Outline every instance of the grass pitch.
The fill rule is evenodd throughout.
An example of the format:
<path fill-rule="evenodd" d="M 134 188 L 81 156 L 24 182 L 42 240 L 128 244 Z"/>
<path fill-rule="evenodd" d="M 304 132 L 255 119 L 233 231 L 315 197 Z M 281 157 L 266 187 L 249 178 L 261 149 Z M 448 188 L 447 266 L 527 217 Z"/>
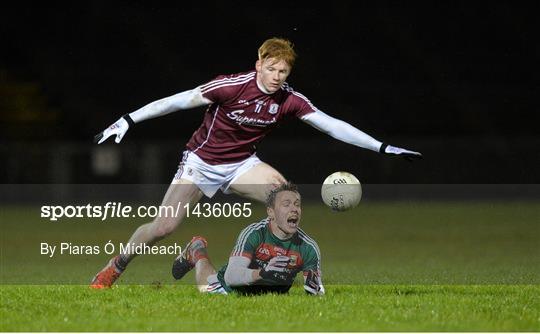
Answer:
<path fill-rule="evenodd" d="M 89 280 L 106 262 L 108 255 L 59 255 L 51 258 L 40 254 L 40 243 L 68 242 L 86 245 L 102 245 L 108 241 L 124 243 L 133 230 L 145 220 L 96 222 L 88 220 L 48 222 L 39 217 L 39 208 L 4 207 L 1 212 L 0 331 L 540 331 L 540 203 L 364 203 L 353 211 L 336 214 L 321 206 L 306 203 L 301 226 L 318 241 L 322 254 L 323 277 L 328 294 L 320 298 L 306 295 L 298 283 L 288 295 L 270 295 L 250 297 L 201 295 L 193 285 L 192 273 L 177 283 L 170 277 L 170 266 L 175 255 L 139 257 L 132 263 L 115 288 L 104 291 L 93 291 L 87 287 Z M 193 235 L 200 234 L 208 238 L 210 256 L 217 267 L 224 263 L 240 230 L 263 216 L 263 208 L 257 208 L 252 218 L 232 220 L 221 219 L 205 220 L 189 219 L 164 244 L 179 243 L 183 246 Z"/>
<path fill-rule="evenodd" d="M 305 295 L 298 286 L 288 296 L 268 295 L 254 297 L 207 295 L 200 295 L 193 286 L 121 286 L 105 291 L 92 291 L 85 286 L 60 286 L 2 286 L 1 324 L 0 330 L 5 331 L 351 331 L 539 331 L 540 290 L 539 286 L 404 286 L 382 285 L 352 286 L 328 286 L 328 294 L 321 298 Z"/>

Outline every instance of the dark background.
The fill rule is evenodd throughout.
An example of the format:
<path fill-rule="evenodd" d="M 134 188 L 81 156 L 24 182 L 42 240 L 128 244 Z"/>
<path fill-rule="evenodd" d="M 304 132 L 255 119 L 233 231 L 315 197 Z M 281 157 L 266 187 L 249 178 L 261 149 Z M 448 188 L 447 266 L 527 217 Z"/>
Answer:
<path fill-rule="evenodd" d="M 96 182 L 151 183 L 168 182 L 174 174 L 183 146 L 201 122 L 204 109 L 178 112 L 141 124 L 130 130 L 120 146 L 107 145 L 122 162 L 114 173 L 98 173 L 91 167 L 96 151 L 91 138 L 122 115 L 157 99 L 190 89 L 219 75 L 251 70 L 257 58 L 257 49 L 264 40 L 275 35 L 294 41 L 299 57 L 288 82 L 312 101 L 321 110 L 349 122 L 380 140 L 425 153 L 425 160 L 412 164 L 341 143 L 298 121 L 285 124 L 268 136 L 259 148 L 259 156 L 297 183 L 317 183 L 334 170 L 349 170 L 366 183 L 539 183 L 540 145 L 537 116 L 539 91 L 537 66 L 539 55 L 537 10 L 510 1 L 486 4 L 463 2 L 448 4 L 429 4 L 386 2 L 369 5 L 352 2 L 333 2 L 318 6 L 314 4 L 204 2 L 204 6 L 178 1 L 176 5 L 96 2 L 62 5 L 50 3 L 42 7 L 25 3 L 6 5 L 1 14 L 0 117 L 2 171 L 0 180 L 4 183 L 91 183 Z"/>

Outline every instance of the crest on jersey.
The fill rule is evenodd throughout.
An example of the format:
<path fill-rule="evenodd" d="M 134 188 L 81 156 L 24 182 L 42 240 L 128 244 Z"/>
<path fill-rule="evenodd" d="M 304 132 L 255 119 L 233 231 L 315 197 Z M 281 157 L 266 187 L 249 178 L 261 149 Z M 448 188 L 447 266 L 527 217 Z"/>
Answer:
<path fill-rule="evenodd" d="M 297 259 L 298 261 L 297 255 L 290 255 L 290 259 L 289 264 L 292 266 L 296 266 L 297 264 Z"/>
<path fill-rule="evenodd" d="M 272 114 L 276 114 L 278 111 L 279 105 L 277 104 L 271 104 L 268 110 L 269 113 Z"/>

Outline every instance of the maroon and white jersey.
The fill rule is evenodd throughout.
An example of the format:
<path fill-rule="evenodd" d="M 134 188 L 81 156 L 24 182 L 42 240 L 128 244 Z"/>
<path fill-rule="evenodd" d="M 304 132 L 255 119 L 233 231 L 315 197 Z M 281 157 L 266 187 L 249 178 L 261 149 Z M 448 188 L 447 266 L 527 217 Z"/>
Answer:
<path fill-rule="evenodd" d="M 227 164 L 241 161 L 252 155 L 256 150 L 256 146 L 265 136 L 269 132 L 281 122 L 292 117 L 300 118 L 317 110 L 306 97 L 294 91 L 285 82 L 281 89 L 272 94 L 267 94 L 260 90 L 256 82 L 256 71 L 230 75 L 223 75 L 199 87 L 203 96 L 213 102 L 206 111 L 202 125 L 192 136 L 187 145 L 187 149 L 197 154 L 201 159 L 210 164 Z"/>

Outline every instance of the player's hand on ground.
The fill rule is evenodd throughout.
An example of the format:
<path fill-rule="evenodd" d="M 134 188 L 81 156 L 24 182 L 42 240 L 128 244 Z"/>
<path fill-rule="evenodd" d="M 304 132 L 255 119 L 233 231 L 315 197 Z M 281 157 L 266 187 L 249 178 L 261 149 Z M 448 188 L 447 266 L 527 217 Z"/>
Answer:
<path fill-rule="evenodd" d="M 111 136 L 116 135 L 115 142 L 119 144 L 125 134 L 129 130 L 130 125 L 124 116 L 118 120 L 113 124 L 103 131 L 94 137 L 94 142 L 98 144 L 102 143 Z"/>
<path fill-rule="evenodd" d="M 273 280 L 277 282 L 286 282 L 286 276 L 284 272 L 290 260 L 290 257 L 281 255 L 275 257 L 271 259 L 263 269 L 262 268 L 259 274 L 261 278 L 266 279 Z"/>
<path fill-rule="evenodd" d="M 304 289 L 307 293 L 311 294 L 316 295 L 321 293 L 321 289 L 318 271 L 310 270 L 305 274 L 304 281 Z"/>
<path fill-rule="evenodd" d="M 389 155 L 400 156 L 404 158 L 409 161 L 413 161 L 418 159 L 422 159 L 423 157 L 421 153 L 401 148 L 393 146 L 387 144 L 383 144 L 380 149 L 380 153 L 386 154 Z"/>

